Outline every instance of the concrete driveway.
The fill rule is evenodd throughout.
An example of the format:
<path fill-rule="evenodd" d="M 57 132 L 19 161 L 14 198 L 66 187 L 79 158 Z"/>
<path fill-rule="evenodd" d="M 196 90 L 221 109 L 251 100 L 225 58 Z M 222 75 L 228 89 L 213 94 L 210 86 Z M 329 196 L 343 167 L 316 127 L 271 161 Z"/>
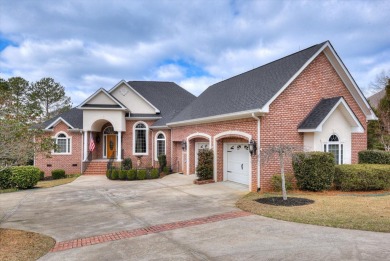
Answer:
<path fill-rule="evenodd" d="M 390 234 L 330 228 L 275 220 L 242 212 L 233 206 L 235 201 L 247 192 L 246 188 L 237 184 L 226 182 L 199 186 L 192 184 L 192 177 L 176 174 L 157 180 L 128 182 L 110 181 L 103 176 L 82 176 L 72 183 L 54 188 L 25 191 L 0 195 L 0 211 L 1 227 L 19 229 L 39 232 L 55 238 L 57 242 L 55 249 L 39 260 L 317 260 L 390 260 Z"/>

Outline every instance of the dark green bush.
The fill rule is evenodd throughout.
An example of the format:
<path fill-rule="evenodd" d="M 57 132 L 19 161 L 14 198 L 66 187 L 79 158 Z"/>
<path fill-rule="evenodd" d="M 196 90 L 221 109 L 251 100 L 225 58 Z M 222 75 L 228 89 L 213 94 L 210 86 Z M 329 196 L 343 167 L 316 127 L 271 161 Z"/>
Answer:
<path fill-rule="evenodd" d="M 167 165 L 165 168 L 164 166 L 163 173 L 165 173 L 166 175 L 170 174 L 170 169 Z"/>
<path fill-rule="evenodd" d="M 10 168 L 6 168 L 1 171 L 0 172 L 0 189 L 6 189 L 15 187 L 15 185 L 12 181 L 11 179 L 12 173 Z"/>
<path fill-rule="evenodd" d="M 140 180 L 144 180 L 146 178 L 146 174 L 147 174 L 146 170 L 138 170 L 137 175 L 137 179 Z"/>
<path fill-rule="evenodd" d="M 282 181 L 281 174 L 275 174 L 273 177 L 272 175 L 271 184 L 274 191 L 282 191 Z M 285 174 L 285 180 L 286 190 L 292 190 L 293 188 L 294 177 L 293 174 Z"/>
<path fill-rule="evenodd" d="M 107 169 L 106 172 L 106 177 L 109 179 L 111 179 L 111 171 L 112 173 L 111 169 Z"/>
<path fill-rule="evenodd" d="M 137 170 L 135 169 L 131 169 L 127 171 L 127 179 L 130 180 L 135 180 L 137 176 Z"/>
<path fill-rule="evenodd" d="M 116 169 L 113 169 L 110 176 L 111 178 L 111 180 L 117 180 L 119 177 L 120 170 Z"/>
<path fill-rule="evenodd" d="M 11 177 L 11 181 L 15 186 L 16 187 L 20 189 L 25 189 L 32 188 L 36 185 L 39 180 L 40 176 L 40 171 L 38 168 L 31 166 L 15 166 L 17 167 L 12 167 L 10 168 L 12 173 Z"/>
<path fill-rule="evenodd" d="M 122 169 L 124 170 L 128 170 L 132 169 L 132 162 L 131 158 L 126 158 L 122 163 Z"/>
<path fill-rule="evenodd" d="M 159 178 L 159 170 L 157 169 L 152 169 L 150 173 L 150 177 L 151 179 L 155 179 Z"/>
<path fill-rule="evenodd" d="M 203 180 L 212 179 L 213 175 L 213 151 L 209 149 L 203 149 L 198 152 L 198 165 L 196 169 L 197 172 L 197 176 L 199 180 Z"/>
<path fill-rule="evenodd" d="M 44 180 L 45 176 L 45 172 L 44 171 L 40 171 L 40 180 Z"/>
<path fill-rule="evenodd" d="M 126 180 L 127 178 L 127 170 L 120 170 L 119 173 L 119 177 L 117 177 L 121 180 Z"/>
<path fill-rule="evenodd" d="M 53 180 L 54 179 L 61 179 L 66 177 L 65 172 L 65 170 L 61 169 L 58 169 L 54 170 L 51 172 Z"/>
<path fill-rule="evenodd" d="M 351 165 L 340 165 L 336 166 L 334 183 L 336 188 L 345 191 L 352 191 L 363 190 L 361 191 L 378 190 L 386 189 L 390 188 L 390 165 L 368 164 L 355 164 Z"/>
<path fill-rule="evenodd" d="M 293 159 L 293 164 L 294 174 L 297 181 L 297 185 L 299 189 L 305 190 L 316 191 L 320 191 L 328 189 L 332 186 L 334 177 L 335 167 L 334 156 L 332 153 L 320 152 L 300 152 L 294 154 Z"/>
<path fill-rule="evenodd" d="M 358 158 L 359 164 L 390 164 L 390 152 L 383 151 L 377 150 L 363 150 L 365 151 L 360 151 L 358 154 Z"/>
<path fill-rule="evenodd" d="M 159 171 L 162 172 L 163 172 L 163 171 L 167 164 L 166 155 L 164 154 L 162 154 L 158 156 L 159 166 Z"/>

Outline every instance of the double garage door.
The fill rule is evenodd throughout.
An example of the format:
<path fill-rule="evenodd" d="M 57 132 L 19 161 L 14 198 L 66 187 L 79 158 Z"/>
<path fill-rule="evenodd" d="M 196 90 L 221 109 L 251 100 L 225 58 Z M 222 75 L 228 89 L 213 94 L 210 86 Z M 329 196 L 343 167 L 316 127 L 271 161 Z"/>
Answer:
<path fill-rule="evenodd" d="M 224 171 L 226 180 L 227 180 L 247 185 L 249 184 L 249 148 L 247 143 L 226 143 L 224 146 L 225 159 L 226 161 Z"/>

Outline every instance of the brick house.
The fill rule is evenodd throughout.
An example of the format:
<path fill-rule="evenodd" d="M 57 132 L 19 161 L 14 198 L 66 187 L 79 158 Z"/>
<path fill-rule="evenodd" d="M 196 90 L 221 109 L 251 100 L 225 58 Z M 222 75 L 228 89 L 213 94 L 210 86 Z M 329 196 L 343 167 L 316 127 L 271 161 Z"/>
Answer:
<path fill-rule="evenodd" d="M 130 157 L 135 165 L 142 167 L 158 166 L 157 155 L 166 154 L 168 163 L 175 172 L 181 172 L 186 175 L 195 173 L 197 162 L 197 152 L 203 148 L 212 148 L 214 152 L 214 181 L 228 180 L 247 185 L 249 190 L 269 189 L 271 177 L 280 171 L 277 159 L 266 162 L 262 159 L 262 150 L 276 144 L 296 144 L 308 151 L 333 151 L 337 164 L 346 164 L 357 163 L 357 152 L 366 149 L 367 139 L 367 121 L 377 119 L 362 93 L 328 40 L 327 41 L 212 85 L 197 98 L 172 82 L 120 82 L 109 91 L 100 89 L 77 107 L 44 123 L 44 128 L 56 141 L 60 150 L 52 153 L 52 158 L 46 158 L 37 154 L 34 164 L 49 174 L 51 169 L 62 168 L 69 173 L 91 172 L 99 168 L 104 169 L 107 159 L 112 158 L 119 162 L 124 158 Z M 88 150 L 92 138 L 96 147 L 92 153 Z M 291 163 L 287 163 L 287 171 L 292 172 Z M 101 166 L 92 168 L 102 162 Z"/>

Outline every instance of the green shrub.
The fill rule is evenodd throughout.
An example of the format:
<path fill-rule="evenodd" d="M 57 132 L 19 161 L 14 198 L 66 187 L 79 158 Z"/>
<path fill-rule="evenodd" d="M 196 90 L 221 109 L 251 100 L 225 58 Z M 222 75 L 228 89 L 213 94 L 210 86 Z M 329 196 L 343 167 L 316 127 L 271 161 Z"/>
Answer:
<path fill-rule="evenodd" d="M 379 190 L 386 189 L 390 188 L 390 165 L 368 164 L 354 164 L 352 165 L 340 165 L 336 166 L 334 183 L 336 188 L 345 191 L 352 191 L 361 190 L 365 191 L 374 190 Z"/>
<path fill-rule="evenodd" d="M 198 165 L 196 169 L 197 173 L 197 176 L 199 180 L 204 180 L 211 179 L 213 176 L 213 151 L 209 149 L 203 149 L 198 152 Z"/>
<path fill-rule="evenodd" d="M 12 173 L 10 168 L 6 168 L 1 171 L 0 172 L 0 189 L 6 189 L 15 187 L 15 185 L 12 181 L 11 179 Z"/>
<path fill-rule="evenodd" d="M 155 179 L 159 178 L 159 170 L 157 169 L 152 169 L 150 173 L 150 177 L 151 179 Z"/>
<path fill-rule="evenodd" d="M 131 169 L 127 171 L 127 179 L 130 180 L 135 180 L 137 176 L 137 170 L 135 169 Z"/>
<path fill-rule="evenodd" d="M 293 164 L 294 174 L 297 181 L 297 185 L 299 189 L 305 190 L 316 191 L 320 191 L 328 189 L 332 186 L 334 177 L 335 167 L 334 156 L 332 153 L 320 152 L 300 152 L 294 154 L 293 159 Z"/>
<path fill-rule="evenodd" d="M 44 180 L 45 176 L 45 172 L 44 171 L 40 171 L 40 180 Z"/>
<path fill-rule="evenodd" d="M 53 180 L 54 179 L 61 179 L 66 177 L 65 172 L 65 170 L 61 169 L 58 169 L 54 170 L 51 172 Z"/>
<path fill-rule="evenodd" d="M 166 175 L 170 174 L 170 169 L 167 165 L 165 168 L 164 166 L 163 173 L 165 173 Z"/>
<path fill-rule="evenodd" d="M 138 170 L 137 175 L 137 179 L 140 180 L 144 180 L 146 178 L 146 174 L 147 174 L 146 170 Z"/>
<path fill-rule="evenodd" d="M 112 173 L 111 169 L 107 169 L 106 172 L 106 177 L 109 179 L 111 179 L 111 171 Z"/>
<path fill-rule="evenodd" d="M 358 158 L 359 164 L 390 164 L 390 152 L 375 150 L 363 150 L 365 151 L 360 151 L 358 154 Z"/>
<path fill-rule="evenodd" d="M 119 179 L 122 180 L 126 180 L 127 178 L 127 170 L 120 170 L 119 173 Z"/>
<path fill-rule="evenodd" d="M 272 175 L 271 184 L 274 191 L 282 191 L 282 181 L 281 174 L 275 174 L 273 177 Z M 285 180 L 286 190 L 292 190 L 293 188 L 293 182 L 294 178 L 293 174 L 285 174 Z"/>
<path fill-rule="evenodd" d="M 167 164 L 166 155 L 164 154 L 162 154 L 158 156 L 159 166 L 159 171 L 162 172 L 163 172 L 163 171 Z"/>
<path fill-rule="evenodd" d="M 36 185 L 39 180 L 40 176 L 40 171 L 38 168 L 31 166 L 15 166 L 17 167 L 12 167 L 10 168 L 12 173 L 11 177 L 11 181 L 15 186 L 16 187 L 20 189 L 25 189 L 32 188 Z"/>
<path fill-rule="evenodd" d="M 131 158 L 126 158 L 122 163 L 122 169 L 124 170 L 128 170 L 132 169 L 132 162 Z"/>
<path fill-rule="evenodd" d="M 116 169 L 113 169 L 110 176 L 111 178 L 111 180 L 117 180 L 119 177 L 120 170 Z"/>

